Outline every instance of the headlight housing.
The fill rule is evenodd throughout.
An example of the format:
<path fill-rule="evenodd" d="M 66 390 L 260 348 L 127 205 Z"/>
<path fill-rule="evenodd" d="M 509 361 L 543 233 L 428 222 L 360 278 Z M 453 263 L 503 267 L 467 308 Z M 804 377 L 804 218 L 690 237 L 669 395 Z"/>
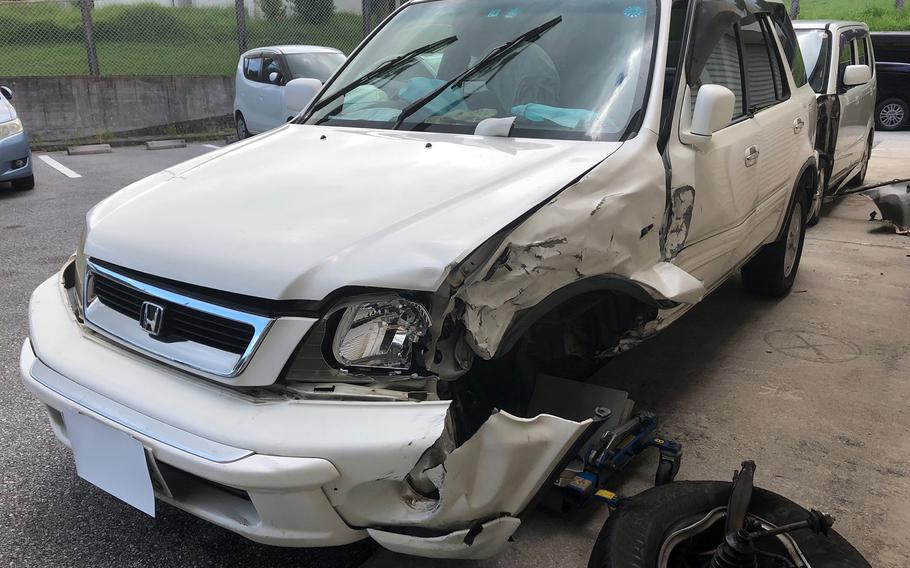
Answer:
<path fill-rule="evenodd" d="M 6 138 L 13 135 L 17 134 L 23 131 L 23 127 L 22 123 L 20 119 L 17 118 L 0 124 L 0 139 Z"/>
<path fill-rule="evenodd" d="M 332 344 L 332 354 L 341 366 L 395 370 L 407 370 L 411 368 L 413 346 L 430 331 L 430 317 L 425 307 L 420 303 L 400 297 L 366 299 L 347 306 L 339 321 Z"/>

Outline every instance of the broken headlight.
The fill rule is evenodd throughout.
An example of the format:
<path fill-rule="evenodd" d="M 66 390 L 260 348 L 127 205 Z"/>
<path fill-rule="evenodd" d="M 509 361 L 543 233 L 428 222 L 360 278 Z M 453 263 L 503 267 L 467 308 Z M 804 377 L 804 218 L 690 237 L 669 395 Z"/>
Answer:
<path fill-rule="evenodd" d="M 417 302 L 398 297 L 385 298 L 365 300 L 348 306 L 339 320 L 332 345 L 332 352 L 337 362 L 344 367 L 358 367 L 397 370 L 407 370 L 411 368 L 413 346 L 430 330 L 430 317 L 425 307 Z"/>

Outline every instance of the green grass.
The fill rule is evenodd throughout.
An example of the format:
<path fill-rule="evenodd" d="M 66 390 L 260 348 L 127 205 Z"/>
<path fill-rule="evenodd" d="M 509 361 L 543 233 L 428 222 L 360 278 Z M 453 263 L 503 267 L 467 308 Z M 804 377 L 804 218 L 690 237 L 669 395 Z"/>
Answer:
<path fill-rule="evenodd" d="M 829 19 L 861 21 L 867 23 L 871 31 L 903 31 L 910 30 L 910 7 L 899 10 L 895 8 L 893 0 L 801 0 L 799 19 Z M 789 9 L 791 1 L 785 0 Z"/>
<path fill-rule="evenodd" d="M 234 12 L 232 8 L 170 8 L 153 5 L 121 6 L 95 9 L 93 19 L 99 63 L 103 75 L 127 74 L 136 75 L 232 75 L 239 55 Z M 88 74 L 88 65 L 82 38 L 80 14 L 76 9 L 58 5 L 38 4 L 18 5 L 0 4 L 0 76 L 69 75 Z M 360 15 L 338 13 L 328 22 L 321 25 L 311 24 L 293 17 L 284 17 L 279 20 L 248 18 L 248 48 L 277 44 L 311 44 L 332 46 L 350 54 L 362 37 Z"/>

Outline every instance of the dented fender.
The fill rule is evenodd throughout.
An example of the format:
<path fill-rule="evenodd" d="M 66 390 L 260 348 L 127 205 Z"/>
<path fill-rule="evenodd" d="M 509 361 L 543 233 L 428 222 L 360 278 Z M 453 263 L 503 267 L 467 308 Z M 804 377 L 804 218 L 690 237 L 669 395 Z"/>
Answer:
<path fill-rule="evenodd" d="M 642 285 L 654 301 L 698 302 L 705 292 L 698 280 L 667 261 L 667 251 L 673 254 L 684 246 L 695 197 L 693 188 L 676 191 L 669 200 L 665 166 L 656 146 L 656 134 L 643 130 L 638 136 L 627 142 L 609 158 L 592 169 L 526 218 L 502 238 L 495 250 L 483 264 L 465 279 L 452 297 L 464 307 L 460 317 L 474 351 L 484 359 L 494 357 L 519 314 L 534 307 L 555 292 L 585 279 L 607 275 L 624 278 Z M 448 311 L 454 310 L 455 302 L 449 302 Z"/>

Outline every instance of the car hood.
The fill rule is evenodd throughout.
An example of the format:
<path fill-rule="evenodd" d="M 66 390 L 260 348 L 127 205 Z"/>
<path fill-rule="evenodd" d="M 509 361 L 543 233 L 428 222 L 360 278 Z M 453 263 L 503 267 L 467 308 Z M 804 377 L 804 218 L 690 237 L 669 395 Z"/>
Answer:
<path fill-rule="evenodd" d="M 14 108 L 5 98 L 0 95 L 0 123 L 3 123 L 12 120 L 18 116 Z"/>
<path fill-rule="evenodd" d="M 506 138 L 300 125 L 287 125 L 268 133 L 186 162 L 131 185 L 99 204 L 88 214 L 85 253 L 89 256 L 146 273 L 187 283 L 269 299 L 321 299 L 344 285 L 435 291 L 451 267 L 492 235 L 567 185 L 615 151 L 621 143 Z"/>

